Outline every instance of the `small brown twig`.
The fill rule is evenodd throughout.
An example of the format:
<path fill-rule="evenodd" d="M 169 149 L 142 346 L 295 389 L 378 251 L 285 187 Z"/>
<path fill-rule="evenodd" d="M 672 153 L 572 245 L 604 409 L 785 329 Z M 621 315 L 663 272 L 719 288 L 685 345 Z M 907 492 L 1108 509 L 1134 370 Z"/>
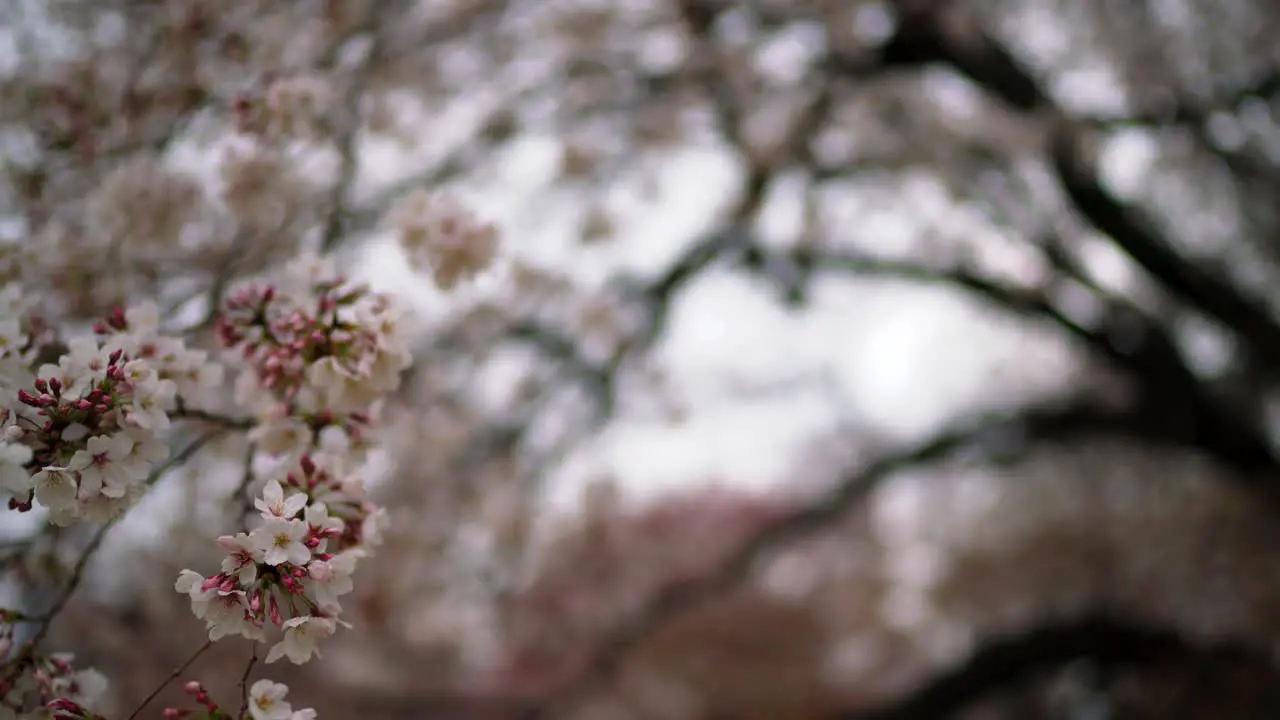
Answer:
<path fill-rule="evenodd" d="M 135 720 L 142 710 L 146 708 L 159 694 L 170 683 L 184 672 L 206 651 L 213 645 L 212 639 L 207 641 L 199 648 L 184 662 L 172 671 L 129 715 L 126 720 Z"/>
<path fill-rule="evenodd" d="M 245 718 L 249 703 L 247 685 L 249 676 L 258 661 L 258 644 L 255 640 L 252 644 L 251 655 L 241 676 L 238 686 L 241 698 L 241 703 L 237 719 Z"/>

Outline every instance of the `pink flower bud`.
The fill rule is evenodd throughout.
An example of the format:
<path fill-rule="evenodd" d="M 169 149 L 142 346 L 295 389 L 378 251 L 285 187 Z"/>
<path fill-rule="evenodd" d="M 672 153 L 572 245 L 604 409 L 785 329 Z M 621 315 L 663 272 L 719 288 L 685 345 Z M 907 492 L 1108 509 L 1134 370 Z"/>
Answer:
<path fill-rule="evenodd" d="M 189 694 L 196 694 L 202 691 L 201 682 L 193 680 L 186 683 L 183 687 L 184 691 Z"/>

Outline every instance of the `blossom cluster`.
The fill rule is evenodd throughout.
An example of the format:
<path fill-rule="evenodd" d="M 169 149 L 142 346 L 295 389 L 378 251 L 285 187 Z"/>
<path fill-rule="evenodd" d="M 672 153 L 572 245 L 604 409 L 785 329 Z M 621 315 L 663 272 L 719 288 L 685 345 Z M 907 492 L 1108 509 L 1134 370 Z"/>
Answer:
<path fill-rule="evenodd" d="M 310 708 L 294 710 L 291 704 L 284 699 L 288 691 L 287 686 L 267 679 L 260 679 L 249 688 L 245 702 L 251 720 L 315 720 L 317 714 L 315 710 Z M 184 691 L 194 699 L 201 707 L 197 712 L 191 709 L 171 707 L 165 709 L 163 716 L 166 720 L 182 720 L 195 714 L 208 720 L 242 720 L 221 707 L 209 694 L 202 684 L 197 681 L 190 681 L 184 687 Z"/>
<path fill-rule="evenodd" d="M 335 477 L 304 454 L 296 471 L 287 474 L 283 482 L 271 480 L 254 503 L 260 514 L 260 523 L 250 531 L 220 537 L 217 542 L 228 553 L 219 572 L 206 578 L 191 570 L 182 570 L 174 588 L 190 597 L 194 614 L 205 622 L 211 640 L 235 634 L 254 640 L 264 640 L 267 625 L 283 630 L 283 638 L 269 649 L 265 662 L 271 663 L 283 656 L 300 665 L 318 653 L 317 642 L 333 634 L 339 625 L 348 626 L 338 617 L 342 609 L 339 598 L 353 589 L 352 575 L 360 558 L 365 557 L 378 542 L 384 511 L 365 500 L 359 477 Z"/>
<path fill-rule="evenodd" d="M 0 665 L 7 669 L 0 679 L 0 720 L 14 720 L 45 717 L 93 719 L 98 717 L 85 708 L 97 706 L 108 689 L 107 678 L 92 668 L 77 669 L 72 665 L 73 656 L 67 653 L 39 654 L 29 645 L 15 649 L 13 636 L 14 622 L 19 619 L 10 611 L 0 611 L 0 618 L 4 623 L 0 628 Z"/>
<path fill-rule="evenodd" d="M 343 626 L 341 597 L 352 591 L 356 564 L 378 545 L 387 513 L 368 499 L 359 469 L 380 400 L 399 386 L 401 372 L 411 359 L 400 329 L 400 315 L 389 297 L 330 273 L 325 265 L 301 263 L 295 276 L 275 284 L 250 284 L 232 291 L 216 324 L 217 339 L 241 364 L 235 400 L 258 414 L 248 438 L 267 456 L 276 458 L 282 471 L 264 484 L 253 504 L 259 514 L 245 531 L 218 537 L 218 545 L 227 553 L 218 572 L 209 576 L 183 569 L 173 587 L 190 598 L 193 615 L 204 621 L 211 641 L 237 635 L 258 642 L 279 635 L 266 653 L 267 664 L 286 658 L 299 665 L 320 654 L 319 642 Z M 313 710 L 294 711 L 284 699 L 285 686 L 265 680 L 254 685 L 246 702 L 256 720 L 305 720 L 315 715 Z M 221 717 L 202 690 L 195 690 L 208 715 Z M 183 711 L 170 708 L 168 715 L 181 718 Z"/>
<path fill-rule="evenodd" d="M 484 222 L 454 198 L 444 194 L 419 189 L 406 193 L 391 210 L 388 217 L 391 225 L 395 228 L 401 248 L 414 269 L 430 274 L 439 287 L 448 290 L 473 277 L 491 266 L 497 253 L 499 237 L 495 226 Z"/>
<path fill-rule="evenodd" d="M 102 523 L 121 512 L 139 497 L 153 468 L 167 458 L 169 450 L 163 438 L 181 391 L 195 400 L 208 395 L 220 380 L 219 365 L 209 362 L 204 351 L 187 348 L 181 338 L 160 338 L 155 305 L 145 305 L 126 311 L 117 309 L 90 334 L 69 339 L 56 363 L 37 363 L 42 350 L 59 340 L 29 316 L 11 316 L 0 322 L 0 380 L 10 401 L 0 408 L 0 487 L 10 495 L 9 508 L 30 511 L 35 501 L 47 509 L 52 523 L 65 526 L 82 519 Z"/>
<path fill-rule="evenodd" d="M 55 319 L 42 313 L 71 312 L 27 292 L 18 265 L 0 286 L 0 489 L 13 511 L 43 513 L 54 525 L 109 524 L 134 504 L 183 454 L 171 448 L 173 424 L 192 420 L 245 434 L 252 452 L 240 489 L 258 511 L 246 524 L 216 541 L 226 555 L 212 576 L 183 569 L 173 587 L 188 598 L 212 641 L 233 635 L 271 644 L 264 657 L 267 664 L 286 658 L 299 665 L 319 655 L 319 642 L 344 625 L 342 598 L 352 591 L 355 567 L 378 546 L 387 515 L 366 496 L 363 471 L 385 397 L 397 390 L 411 360 L 401 312 L 391 297 L 335 273 L 329 261 L 307 256 L 275 269 L 269 279 L 231 287 L 211 314 L 213 351 L 199 346 L 206 324 L 175 333 L 163 328 L 159 306 L 150 302 L 112 308 L 78 332 L 67 332 L 65 319 L 94 317 L 79 310 Z M 0 610 L 0 720 L 95 720 L 107 682 L 93 670 L 73 670 L 66 655 L 45 655 L 30 643 L 12 654 L 14 626 L 37 622 L 43 632 L 51 618 L 35 619 Z M 414 194 L 395 211 L 416 266 L 428 270 L 445 290 L 488 267 L 496 250 L 496 232 L 447 198 Z M 299 135 L 303 126 L 323 121 L 321 86 L 297 79 L 269 83 L 261 97 L 247 99 L 238 109 L 247 133 L 270 137 Z M 313 720 L 314 709 L 293 710 L 285 685 L 259 679 L 241 700 L 253 720 Z M 167 708 L 164 717 L 246 718 L 218 707 L 200 683 L 187 683 L 197 709 Z M 141 164 L 119 177 L 121 187 L 152 175 L 160 165 Z M 223 391 L 227 373 L 232 373 L 233 393 Z M 119 209 L 107 198 L 100 198 L 102 207 Z"/>
<path fill-rule="evenodd" d="M 318 273 L 290 285 L 249 285 L 232 293 L 216 328 L 221 343 L 239 354 L 244 365 L 236 385 L 236 401 L 259 412 L 259 422 L 251 437 L 263 451 L 273 455 L 297 455 L 317 445 L 335 454 L 353 453 L 358 460 L 372 413 L 378 400 L 398 387 L 400 374 L 412 360 L 403 337 L 399 312 L 389 297 L 343 279 Z"/>

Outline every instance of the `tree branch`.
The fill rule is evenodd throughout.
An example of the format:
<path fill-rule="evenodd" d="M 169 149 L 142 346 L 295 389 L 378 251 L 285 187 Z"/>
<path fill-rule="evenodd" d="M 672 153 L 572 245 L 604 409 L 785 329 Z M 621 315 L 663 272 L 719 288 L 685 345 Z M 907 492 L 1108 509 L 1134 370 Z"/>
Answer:
<path fill-rule="evenodd" d="M 960 422 L 921 442 L 889 453 L 844 478 L 817 501 L 756 532 L 710 575 L 694 581 L 667 587 L 603 637 L 586 666 L 590 669 L 543 702 L 528 706 L 520 717 L 526 720 L 566 717 L 572 708 L 587 695 L 614 680 L 627 657 L 659 626 L 716 598 L 744 581 L 761 560 L 792 542 L 834 525 L 867 497 L 870 492 L 897 473 L 908 468 L 944 459 L 959 450 L 984 444 L 990 438 L 1008 431 L 1033 440 L 1053 439 L 1059 441 L 1086 436 L 1126 434 L 1134 432 L 1131 416 L 1086 405 L 1031 408 L 1020 412 L 997 412 Z"/>
<path fill-rule="evenodd" d="M 1234 657 L 1258 655 L 1239 648 L 1211 648 L 1198 646 L 1181 636 L 1176 630 L 1103 615 L 1093 615 L 1064 622 L 1049 624 L 990 639 L 965 660 L 942 672 L 896 702 L 871 711 L 851 711 L 839 714 L 834 720 L 950 720 L 978 701 L 1032 679 L 1038 674 L 1060 668 L 1080 659 L 1087 659 L 1111 666 L 1141 667 L 1185 659 Z"/>

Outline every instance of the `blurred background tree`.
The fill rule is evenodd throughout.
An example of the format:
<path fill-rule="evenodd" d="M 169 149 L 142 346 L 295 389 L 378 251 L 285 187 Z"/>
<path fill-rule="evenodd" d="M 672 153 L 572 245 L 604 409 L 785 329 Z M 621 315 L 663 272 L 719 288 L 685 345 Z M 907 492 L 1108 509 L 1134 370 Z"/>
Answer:
<path fill-rule="evenodd" d="M 1280 634 L 1278 426 L 1280 193 L 1280 7 L 1260 0 L 884 0 L 237 0 L 4 0 L 1 110 L 7 250 L 45 261 L 70 313 L 141 296 L 198 316 L 231 280 L 316 245 L 342 252 L 359 274 L 414 301 L 422 328 L 411 382 L 382 431 L 390 446 L 375 490 L 394 511 L 388 546 L 361 572 L 360 623 L 288 683 L 325 717 L 572 718 L 1271 718 L 1280 713 L 1273 653 Z M 64 644 L 112 676 L 127 708 L 183 659 L 173 628 L 199 630 L 166 578 L 198 554 L 200 498 L 218 483 L 205 477 L 159 496 L 115 535 L 59 633 Z M 412 193 L 424 187 L 456 193 L 499 229 L 504 266 L 448 301 L 405 262 Z M 210 171 L 258 105 L 296 103 L 317 127 L 316 142 Z M 57 556 L 73 537 L 12 551 L 11 572 Z M 241 664 L 233 646 L 202 661 L 202 678 Z"/>

